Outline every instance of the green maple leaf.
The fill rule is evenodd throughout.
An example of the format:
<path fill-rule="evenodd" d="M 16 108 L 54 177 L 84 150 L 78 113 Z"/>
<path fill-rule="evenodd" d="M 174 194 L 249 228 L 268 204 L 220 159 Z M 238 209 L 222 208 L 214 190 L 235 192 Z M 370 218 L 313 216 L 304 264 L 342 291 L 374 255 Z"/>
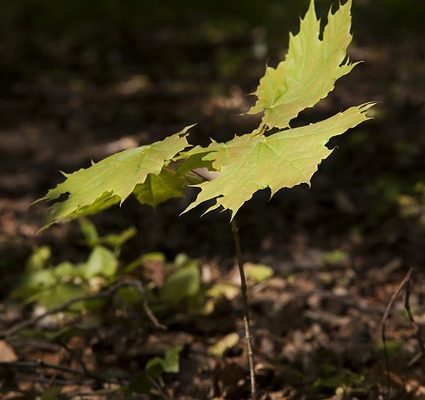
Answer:
<path fill-rule="evenodd" d="M 233 217 L 244 203 L 249 200 L 256 191 L 270 187 L 272 195 L 284 187 L 290 188 L 303 183 L 309 184 L 312 177 L 322 160 L 329 156 L 332 151 L 325 146 L 331 137 L 340 135 L 349 129 L 368 119 L 366 112 L 372 105 L 370 103 L 351 108 L 324 121 L 298 128 L 282 130 L 269 136 L 264 135 L 268 128 L 288 128 L 290 121 L 304 109 L 313 106 L 333 90 L 335 81 L 352 70 L 355 64 L 350 64 L 346 54 L 346 50 L 352 38 L 350 33 L 351 23 L 351 0 L 349 0 L 334 13 L 329 12 L 327 24 L 320 39 L 320 22 L 317 18 L 313 0 L 305 16 L 301 21 L 299 34 L 290 36 L 290 44 L 286 59 L 275 68 L 268 68 L 255 93 L 259 99 L 249 113 L 265 112 L 260 127 L 250 134 L 238 136 L 226 143 L 213 142 L 206 148 L 196 147 L 188 151 L 189 155 L 197 154 L 210 161 L 213 169 L 220 172 L 218 177 L 194 186 L 201 189 L 195 201 L 188 206 L 185 212 L 206 201 L 215 199 L 215 203 L 206 212 L 219 208 L 229 209 Z"/>
<path fill-rule="evenodd" d="M 159 178 L 155 178 L 172 159 L 189 145 L 186 136 L 190 127 L 187 127 L 180 132 L 152 144 L 122 151 L 106 158 L 88 168 L 79 170 L 66 176 L 66 180 L 50 190 L 42 200 L 57 200 L 61 195 L 68 194 L 68 198 L 64 201 L 53 204 L 47 223 L 47 226 L 59 221 L 97 212 L 117 203 L 121 203 L 137 188 L 136 195 L 141 201 L 145 200 L 149 204 L 158 204 L 160 198 L 165 198 L 164 192 L 160 187 L 164 181 L 168 181 L 168 177 L 165 173 Z M 175 186 L 170 197 L 177 194 Z M 151 188 L 149 193 L 147 187 Z"/>
<path fill-rule="evenodd" d="M 203 162 L 203 166 L 206 166 L 215 171 L 221 170 L 222 166 L 226 164 L 231 160 L 243 154 L 251 142 L 252 138 L 256 136 L 255 134 L 252 133 L 239 136 L 236 136 L 231 140 L 225 143 L 220 143 L 213 140 L 207 147 L 196 146 L 184 152 L 180 156 L 181 158 L 189 160 L 194 160 L 193 167 L 196 168 Z"/>
<path fill-rule="evenodd" d="M 327 24 L 324 30 L 322 41 L 320 37 L 320 22 L 315 14 L 314 0 L 312 0 L 305 16 L 301 21 L 299 34 L 295 35 L 290 34 L 289 47 L 285 60 L 279 63 L 276 68 L 268 67 L 255 93 L 258 99 L 255 105 L 249 110 L 249 114 L 264 112 L 262 123 L 269 127 L 285 128 L 289 126 L 289 122 L 298 115 L 300 111 L 313 106 L 328 95 L 334 88 L 335 81 L 350 72 L 356 64 L 351 64 L 345 54 L 352 37 L 350 33 L 351 25 L 351 0 L 349 0 L 334 13 L 329 12 Z"/>
<path fill-rule="evenodd" d="M 195 186 L 201 189 L 195 201 L 189 205 L 185 212 L 208 200 L 217 200 L 206 212 L 211 211 L 219 207 L 231 210 L 232 218 L 243 204 L 257 191 L 269 187 L 273 196 L 280 189 L 285 187 L 290 188 L 302 183 L 310 184 L 311 177 L 316 171 L 321 161 L 330 155 L 332 151 L 325 146 L 331 137 L 343 134 L 347 130 L 368 119 L 365 112 L 374 104 L 365 104 L 347 110 L 323 121 L 306 126 L 288 130 L 281 131 L 270 136 L 258 135 L 251 137 L 243 146 L 243 152 L 238 145 L 233 153 L 230 145 L 231 156 L 221 169 L 220 173 L 216 179 L 204 182 Z M 234 144 L 239 144 L 244 141 L 244 136 L 233 139 Z M 205 156 L 213 157 L 214 149 Z M 218 153 L 223 152 L 218 147 Z"/>

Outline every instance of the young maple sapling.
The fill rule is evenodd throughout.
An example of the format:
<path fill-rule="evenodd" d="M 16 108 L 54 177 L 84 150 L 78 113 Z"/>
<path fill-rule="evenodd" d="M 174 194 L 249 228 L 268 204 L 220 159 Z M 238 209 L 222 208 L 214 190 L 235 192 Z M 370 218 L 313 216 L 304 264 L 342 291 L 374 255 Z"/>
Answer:
<path fill-rule="evenodd" d="M 298 34 L 290 34 L 288 50 L 285 59 L 275 67 L 267 67 L 255 93 L 257 101 L 247 114 L 263 114 L 257 129 L 249 133 L 236 136 L 225 144 L 212 141 L 208 147 L 192 146 L 188 141 L 189 127 L 158 142 L 122 151 L 100 161 L 87 168 L 65 175 L 66 179 L 48 192 L 42 200 L 53 201 L 46 226 L 97 212 L 124 201 L 132 194 L 140 203 L 155 206 L 171 198 L 183 196 L 185 185 L 192 185 L 200 190 L 196 198 L 183 212 L 188 211 L 204 202 L 213 201 L 207 212 L 217 209 L 230 210 L 230 218 L 241 279 L 241 288 L 244 307 L 245 333 L 247 340 L 252 399 L 256 399 L 254 365 L 246 283 L 235 216 L 242 205 L 252 197 L 255 192 L 269 188 L 272 196 L 282 188 L 290 188 L 303 183 L 310 185 L 310 180 L 321 162 L 331 154 L 333 150 L 325 147 L 330 138 L 340 135 L 369 118 L 366 113 L 373 104 L 367 103 L 351 107 L 324 120 L 292 129 L 290 123 L 302 111 L 315 105 L 333 90 L 336 80 L 350 72 L 358 64 L 350 62 L 346 52 L 351 40 L 351 0 L 342 5 L 333 13 L 329 12 L 326 25 L 321 33 L 320 22 L 316 16 L 314 0 L 311 1 L 307 12 L 301 22 Z M 62 194 L 69 194 L 65 201 L 58 200 Z M 207 175 L 200 172 L 206 169 L 215 173 Z"/>

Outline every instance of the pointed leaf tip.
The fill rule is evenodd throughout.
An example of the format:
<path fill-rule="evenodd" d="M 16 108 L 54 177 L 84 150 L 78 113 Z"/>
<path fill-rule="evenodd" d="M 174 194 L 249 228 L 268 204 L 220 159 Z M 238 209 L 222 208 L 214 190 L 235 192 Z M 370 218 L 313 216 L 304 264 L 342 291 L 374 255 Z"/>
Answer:
<path fill-rule="evenodd" d="M 297 117 L 299 113 L 306 108 L 312 107 L 332 91 L 337 80 L 351 71 L 356 64 L 345 62 L 347 48 L 352 38 L 350 31 L 351 27 L 350 1 L 339 7 L 335 14 L 329 13 L 328 22 L 324 30 L 322 40 L 320 36 L 320 22 L 317 18 L 314 0 L 312 0 L 306 13 L 300 24 L 300 30 L 296 35 L 290 34 L 289 47 L 285 60 L 279 63 L 276 68 L 267 67 L 264 75 L 260 82 L 255 94 L 258 98 L 256 104 L 249 110 L 248 114 L 264 113 L 262 122 L 270 128 L 288 128 L 291 120 Z"/>
<path fill-rule="evenodd" d="M 297 128 L 281 131 L 269 136 L 253 136 L 243 143 L 241 148 L 229 158 L 225 162 L 219 176 L 215 179 L 198 185 L 201 190 L 194 201 L 186 208 L 186 212 L 206 201 L 215 200 L 214 204 L 205 211 L 206 213 L 221 207 L 225 210 L 230 209 L 232 219 L 241 206 L 252 197 L 254 193 L 265 188 L 270 188 L 272 196 L 282 188 L 291 188 L 302 183 L 311 184 L 311 178 L 318 168 L 321 162 L 331 154 L 333 150 L 325 147 L 330 138 L 342 134 L 351 128 L 368 119 L 366 113 L 374 104 L 368 103 L 350 108 L 323 121 Z M 227 146 L 232 146 L 234 139 Z M 244 137 L 238 137 L 239 141 Z"/>
<path fill-rule="evenodd" d="M 175 134 L 155 143 L 125 150 L 110 156 L 96 163 L 85 169 L 83 168 L 69 175 L 65 175 L 66 180 L 58 185 L 53 189 L 49 190 L 42 200 L 57 200 L 62 194 L 69 193 L 67 200 L 56 202 L 50 209 L 50 214 L 46 226 L 60 221 L 72 219 L 85 215 L 96 213 L 117 203 L 121 205 L 139 184 L 143 184 L 149 175 L 159 175 L 164 167 L 180 152 L 189 146 L 186 136 L 192 125 Z"/>

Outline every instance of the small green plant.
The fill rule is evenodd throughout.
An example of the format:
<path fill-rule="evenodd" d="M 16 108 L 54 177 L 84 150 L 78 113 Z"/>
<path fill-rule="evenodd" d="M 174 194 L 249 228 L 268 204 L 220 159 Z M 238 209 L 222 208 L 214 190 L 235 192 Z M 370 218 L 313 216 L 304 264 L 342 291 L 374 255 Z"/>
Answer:
<path fill-rule="evenodd" d="M 321 370 L 321 376 L 314 381 L 312 386 L 313 390 L 326 389 L 334 391 L 335 395 L 346 395 L 356 391 L 361 391 L 361 387 L 364 382 L 365 378 L 363 374 L 354 372 L 346 368 L 339 368 L 333 365 L 324 364 Z"/>
<path fill-rule="evenodd" d="M 51 249 L 47 245 L 35 249 L 28 260 L 21 284 L 18 289 L 13 292 L 12 297 L 23 299 L 27 303 L 35 303 L 47 309 L 56 307 L 76 297 L 96 292 L 115 283 L 120 273 L 119 268 L 119 255 L 122 245 L 136 233 L 135 228 L 129 228 L 117 234 L 111 234 L 100 237 L 94 225 L 89 220 L 81 219 L 80 225 L 86 244 L 91 250 L 86 261 L 78 263 L 74 263 L 70 261 L 63 261 L 56 265 L 51 264 Z M 73 309 L 82 308 L 83 302 L 73 305 Z"/>
<path fill-rule="evenodd" d="M 162 387 L 164 386 L 163 379 L 163 374 L 178 373 L 180 368 L 179 367 L 180 355 L 182 348 L 178 346 L 166 350 L 164 357 L 155 357 L 150 359 L 147 363 L 144 370 L 133 376 L 129 386 L 130 392 L 149 394 L 153 391 L 160 395 L 162 394 Z"/>
<path fill-rule="evenodd" d="M 180 253 L 172 262 L 168 262 L 162 253 L 147 253 L 127 264 L 123 263 L 119 256 L 123 244 L 137 233 L 135 228 L 131 227 L 121 232 L 100 236 L 94 224 L 86 218 L 80 220 L 80 230 L 89 249 L 89 253 L 85 261 L 77 263 L 67 260 L 54 265 L 51 261 L 51 250 L 49 246 L 36 247 L 28 260 L 20 285 L 12 293 L 13 298 L 22 300 L 25 304 L 34 304 L 48 310 L 56 307 L 60 307 L 68 302 L 73 303 L 61 311 L 69 310 L 75 312 L 94 309 L 103 304 L 101 296 L 97 299 L 95 295 L 116 287 L 120 299 L 130 306 L 136 305 L 143 300 L 143 295 L 147 297 L 153 309 L 161 316 L 171 314 L 177 310 L 197 314 L 204 312 L 206 296 L 204 288 L 202 287 L 198 261 Z M 144 272 L 146 264 L 156 262 L 164 271 L 164 280 L 160 284 L 152 282 L 146 287 L 143 294 L 133 286 L 124 284 L 132 281 L 128 280 L 128 274 Z M 74 303 L 75 298 L 83 299 Z"/>
<path fill-rule="evenodd" d="M 251 343 L 245 274 L 242 263 L 238 232 L 235 216 L 242 205 L 259 190 L 270 189 L 272 196 L 282 188 L 290 188 L 304 183 L 310 185 L 310 180 L 321 162 L 331 154 L 333 150 L 325 147 L 330 138 L 340 135 L 368 119 L 366 112 L 374 104 L 368 103 L 349 108 L 327 119 L 304 126 L 292 128 L 291 123 L 303 109 L 312 107 L 332 91 L 337 80 L 351 71 L 358 63 L 351 63 L 346 54 L 347 47 L 351 41 L 351 0 L 340 6 L 334 13 L 329 12 L 326 25 L 322 32 L 312 0 L 305 16 L 301 21 L 298 34 L 291 34 L 286 58 L 275 67 L 267 67 L 255 93 L 257 101 L 247 114 L 263 114 L 257 130 L 238 136 L 225 143 L 212 142 L 208 147 L 192 146 L 188 141 L 188 133 L 191 126 L 158 142 L 123 151 L 110 156 L 87 168 L 65 175 L 65 181 L 49 191 L 43 199 L 53 201 L 46 226 L 90 214 L 96 213 L 115 204 L 121 204 L 132 194 L 140 203 L 156 206 L 170 198 L 184 195 L 183 189 L 188 184 L 200 189 L 196 199 L 184 210 L 184 213 L 205 202 L 213 201 L 206 213 L 216 209 L 229 210 L 242 284 L 241 288 L 244 305 L 244 317 L 250 367 L 252 399 L 256 397 L 253 354 Z"/>

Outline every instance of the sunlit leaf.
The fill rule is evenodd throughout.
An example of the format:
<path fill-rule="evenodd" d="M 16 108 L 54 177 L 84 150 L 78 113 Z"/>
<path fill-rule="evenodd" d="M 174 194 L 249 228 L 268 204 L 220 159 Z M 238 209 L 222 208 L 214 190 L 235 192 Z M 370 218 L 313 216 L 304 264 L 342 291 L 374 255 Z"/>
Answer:
<path fill-rule="evenodd" d="M 255 105 L 248 112 L 252 114 L 264 112 L 263 123 L 269 127 L 285 128 L 289 126 L 289 122 L 299 114 L 304 109 L 313 106 L 328 95 L 334 88 L 335 81 L 350 72 L 356 64 L 350 63 L 346 55 L 347 48 L 351 41 L 351 0 L 340 6 L 335 13 L 329 12 L 327 23 L 321 40 L 320 22 L 317 18 L 314 4 L 314 0 L 311 0 L 310 6 L 305 16 L 301 21 L 299 34 L 294 35 L 290 34 L 289 49 L 284 61 L 280 62 L 276 68 L 268 67 L 255 93 L 258 99 Z"/>
<path fill-rule="evenodd" d="M 219 357 L 223 356 L 224 352 L 228 349 L 233 347 L 238 344 L 238 343 L 240 339 L 239 335 L 236 333 L 230 333 L 222 338 L 213 345 L 211 345 L 208 349 L 209 353 L 215 356 Z"/>
<path fill-rule="evenodd" d="M 231 300 L 238 296 L 240 292 L 240 288 L 232 284 L 223 282 L 219 282 L 215 284 L 206 292 L 209 297 L 216 298 L 224 297 L 228 300 Z"/>
<path fill-rule="evenodd" d="M 206 201 L 215 199 L 215 203 L 207 211 L 211 211 L 219 207 L 230 210 L 233 217 L 241 206 L 252 197 L 255 192 L 270 187 L 272 196 L 282 188 L 290 188 L 303 183 L 310 184 L 311 177 L 316 172 L 321 161 L 333 152 L 325 146 L 330 138 L 342 134 L 349 129 L 368 119 L 365 112 L 371 107 L 371 103 L 349 109 L 323 121 L 306 126 L 278 132 L 270 136 L 258 135 L 245 142 L 241 140 L 243 149 L 238 148 L 223 166 L 218 177 L 214 180 L 195 185 L 201 189 L 195 201 L 188 206 L 185 212 Z"/>
<path fill-rule="evenodd" d="M 63 201 L 58 201 L 52 206 L 47 225 L 63 220 L 93 213 L 117 203 L 122 203 L 133 191 L 138 184 L 143 184 L 150 174 L 158 175 L 166 164 L 179 152 L 188 146 L 186 135 L 190 126 L 180 132 L 152 144 L 122 151 L 106 158 L 86 169 L 81 169 L 65 177 L 67 179 L 55 188 L 50 190 L 42 200 L 56 200 L 62 195 L 68 194 L 68 198 Z"/>
<path fill-rule="evenodd" d="M 258 282 L 262 282 L 268 279 L 273 276 L 273 269 L 269 266 L 262 264 L 247 264 L 245 267 L 248 278 L 254 281 Z"/>

